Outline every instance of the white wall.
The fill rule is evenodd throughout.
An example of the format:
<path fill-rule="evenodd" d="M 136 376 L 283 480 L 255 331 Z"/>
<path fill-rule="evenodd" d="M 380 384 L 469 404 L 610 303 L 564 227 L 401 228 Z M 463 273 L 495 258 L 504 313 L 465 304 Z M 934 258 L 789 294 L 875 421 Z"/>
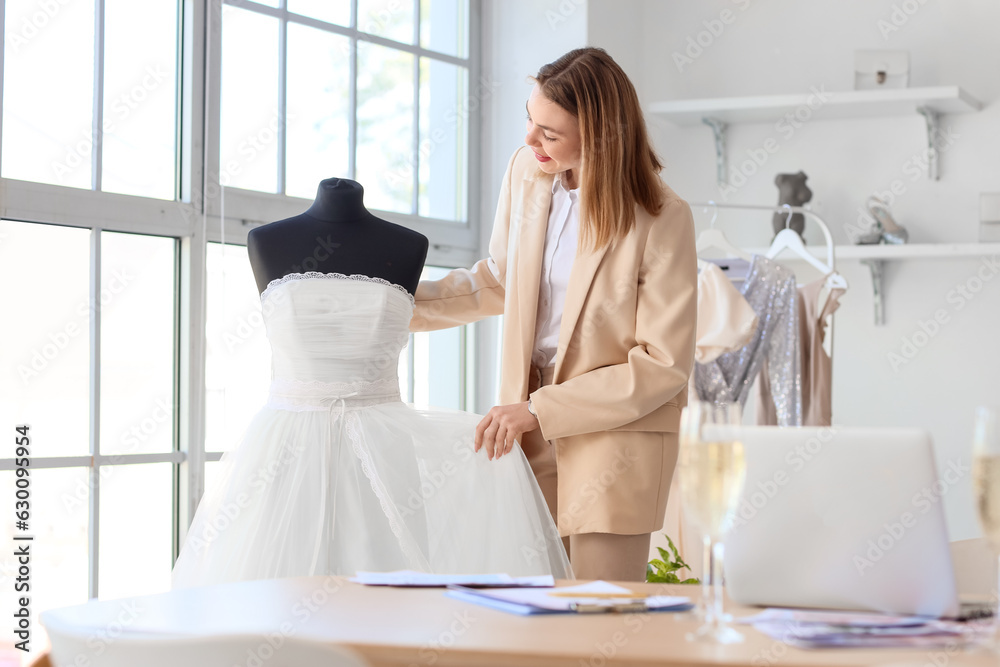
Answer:
<path fill-rule="evenodd" d="M 527 77 L 535 75 L 541 66 L 586 43 L 587 0 L 563 0 L 559 2 L 535 2 L 528 0 L 483 0 L 483 74 L 493 92 L 484 108 L 482 181 L 480 187 L 483 194 L 480 215 L 482 226 L 480 238 L 481 256 L 486 257 L 496 203 L 504 173 L 510 156 L 524 142 L 526 113 L 524 106 L 532 86 Z M 477 355 L 477 411 L 484 414 L 495 404 L 499 381 L 494 350 L 499 352 L 499 335 L 497 318 L 490 318 L 480 324 L 481 334 L 477 339 L 480 349 Z"/>
<path fill-rule="evenodd" d="M 910 159 L 921 156 L 927 138 L 920 115 L 894 118 L 807 122 L 788 139 L 770 123 L 732 126 L 729 135 L 730 165 L 738 167 L 747 153 L 775 136 L 781 148 L 727 200 L 734 203 L 776 204 L 775 173 L 805 170 L 814 194 L 811 206 L 831 224 L 838 243 L 848 243 L 845 226 L 856 222 L 863 200 L 897 182 L 906 190 L 891 203 L 895 218 L 909 229 L 912 243 L 976 241 L 979 192 L 1000 191 L 1000 79 L 995 75 L 1000 53 L 994 27 L 1000 24 L 1000 4 L 989 0 L 820 0 L 806 3 L 793 0 L 551 0 L 547 2 L 494 2 L 484 25 L 493 38 L 491 61 L 505 86 L 490 109 L 496 115 L 489 163 L 494 197 L 507 155 L 520 141 L 520 108 L 528 89 L 522 78 L 567 50 L 583 43 L 606 47 L 633 78 L 643 102 L 674 99 L 852 89 L 855 49 L 902 49 L 911 52 L 910 86 L 960 85 L 987 105 L 983 112 L 943 117 L 942 125 L 955 139 L 941 158 L 941 180 L 913 176 Z M 886 266 L 886 325 L 873 325 L 872 290 L 867 268 L 856 261 L 841 261 L 840 268 L 852 285 L 835 320 L 834 421 L 842 425 L 921 426 L 934 436 L 939 468 L 953 461 L 970 462 L 972 407 L 986 403 L 1000 404 L 1000 362 L 995 333 L 1000 327 L 1000 279 L 977 282 L 977 271 L 991 279 L 998 268 L 979 258 L 898 261 Z M 667 165 L 663 179 L 690 201 L 719 200 L 711 130 L 702 126 L 679 128 L 648 113 L 651 134 Z M 978 535 L 967 472 L 943 498 L 953 540 Z M 764 246 L 770 239 L 770 215 L 722 214 L 718 222 L 734 242 L 749 247 Z M 692 62 L 678 67 L 673 58 L 726 9 L 735 17 Z M 908 363 L 894 368 L 888 358 L 940 311 L 948 319 Z M 960 296 L 957 288 L 983 286 L 970 300 Z M 708 217 L 695 210 L 699 227 Z M 905 5 L 911 14 L 892 13 Z M 552 23 L 552 14 L 567 20 Z"/>
<path fill-rule="evenodd" d="M 540 2 L 529 0 L 487 0 L 484 4 L 484 71 L 488 71 L 496 91 L 489 106 L 490 117 L 486 129 L 488 161 L 484 169 L 484 192 L 488 210 L 484 214 L 484 221 L 491 224 L 501 182 L 509 157 L 523 142 L 525 134 L 525 103 L 532 86 L 527 77 L 535 75 L 541 66 L 553 61 L 568 51 L 586 44 L 587 0 L 569 0 Z M 484 251 L 488 240 L 488 230 L 483 239 Z"/>

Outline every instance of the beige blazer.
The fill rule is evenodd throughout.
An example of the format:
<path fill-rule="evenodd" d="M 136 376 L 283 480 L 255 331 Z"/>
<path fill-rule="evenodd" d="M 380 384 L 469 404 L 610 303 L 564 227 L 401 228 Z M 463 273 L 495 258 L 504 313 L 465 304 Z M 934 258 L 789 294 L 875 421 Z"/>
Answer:
<path fill-rule="evenodd" d="M 558 475 L 558 525 L 562 535 L 593 532 L 636 534 L 660 530 L 677 452 L 676 435 L 694 358 L 697 270 L 693 223 L 689 206 L 664 184 L 665 206 L 655 218 L 638 206 L 634 231 L 611 248 L 579 252 L 572 266 L 560 330 L 553 384 L 531 393 L 543 437 L 555 443 Z M 421 282 L 416 293 L 416 308 L 410 327 L 413 331 L 435 330 L 467 323 L 492 315 L 504 314 L 500 398 L 501 406 L 527 400 L 543 252 L 554 177 L 539 170 L 530 149 L 522 147 L 512 155 L 502 186 L 488 256 L 470 269 L 456 269 L 440 280 Z"/>

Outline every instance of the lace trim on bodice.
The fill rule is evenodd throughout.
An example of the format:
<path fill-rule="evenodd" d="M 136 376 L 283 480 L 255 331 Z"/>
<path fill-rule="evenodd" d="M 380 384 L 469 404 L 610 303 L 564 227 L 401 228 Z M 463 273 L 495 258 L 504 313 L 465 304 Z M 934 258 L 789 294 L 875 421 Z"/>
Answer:
<path fill-rule="evenodd" d="M 309 271 L 302 273 L 291 273 L 269 282 L 267 286 L 260 296 L 262 303 L 277 286 L 291 281 L 315 278 L 325 279 L 348 280 L 381 284 L 391 288 L 407 297 L 410 302 L 411 306 L 415 306 L 415 298 L 403 286 L 396 284 L 382 278 L 369 276 L 362 274 L 344 274 L 331 272 L 327 273 L 314 271 Z"/>

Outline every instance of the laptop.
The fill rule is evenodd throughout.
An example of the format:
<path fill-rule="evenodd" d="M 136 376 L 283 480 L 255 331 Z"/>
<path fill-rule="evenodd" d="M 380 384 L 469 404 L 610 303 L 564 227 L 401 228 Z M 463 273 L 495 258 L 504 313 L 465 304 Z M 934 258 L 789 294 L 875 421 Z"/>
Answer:
<path fill-rule="evenodd" d="M 854 610 L 953 618 L 981 615 L 983 605 L 961 609 L 957 595 L 942 500 L 948 490 L 970 473 L 963 463 L 937 474 L 930 435 L 923 430 L 904 428 L 852 428 L 836 426 L 820 428 L 742 427 L 747 471 L 744 490 L 725 544 L 725 582 L 730 599 L 748 605 Z"/>

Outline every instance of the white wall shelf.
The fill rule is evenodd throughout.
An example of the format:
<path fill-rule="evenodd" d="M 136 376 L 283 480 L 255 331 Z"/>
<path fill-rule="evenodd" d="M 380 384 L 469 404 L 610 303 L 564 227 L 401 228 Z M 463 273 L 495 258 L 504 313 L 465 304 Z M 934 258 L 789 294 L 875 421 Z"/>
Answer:
<path fill-rule="evenodd" d="M 874 320 L 876 325 L 884 325 L 884 274 L 886 262 L 918 259 L 929 260 L 994 256 L 1000 254 L 1000 243 L 943 243 L 939 244 L 905 244 L 839 245 L 834 248 L 836 261 L 855 260 L 867 265 L 871 274 L 874 304 Z M 826 258 L 826 247 L 814 246 L 807 249 L 810 253 L 821 259 Z M 766 254 L 768 248 L 756 248 L 749 251 L 755 254 Z M 782 260 L 796 261 L 794 257 L 783 256 Z"/>
<path fill-rule="evenodd" d="M 650 105 L 649 110 L 678 125 L 698 125 L 706 117 L 717 118 L 727 123 L 748 123 L 775 122 L 804 106 L 810 110 L 810 120 L 821 120 L 912 115 L 918 107 L 928 107 L 941 114 L 966 113 L 981 110 L 982 104 L 957 85 L 934 87 L 876 90 L 825 91 L 817 89 L 807 93 L 738 97 L 693 99 L 657 102 Z"/>
<path fill-rule="evenodd" d="M 834 266 L 837 260 L 856 260 L 867 265 L 871 274 L 876 325 L 884 325 L 884 297 L 883 284 L 885 263 L 890 260 L 959 258 L 964 257 L 982 257 L 1000 254 L 1000 243 L 943 243 L 909 244 L 834 245 L 829 226 L 818 213 L 808 208 L 798 207 L 716 203 L 717 202 L 688 202 L 692 209 L 734 210 L 769 211 L 773 213 L 800 213 L 818 226 L 823 233 L 825 243 L 806 247 L 806 251 L 830 266 Z M 746 248 L 747 253 L 766 256 L 770 248 Z M 786 254 L 781 259 L 796 261 L 796 257 Z M 711 220 L 714 227 L 715 215 Z M 803 257 L 797 261 L 806 261 Z"/>
<path fill-rule="evenodd" d="M 928 174 L 934 180 L 938 179 L 937 152 L 934 142 L 940 115 L 980 111 L 982 103 L 958 86 L 931 87 L 879 90 L 826 91 L 815 87 L 808 93 L 679 100 L 655 102 L 648 107 L 650 111 L 679 126 L 686 126 L 704 123 L 712 127 L 715 138 L 717 159 L 717 178 L 720 186 L 726 185 L 726 129 L 732 123 L 790 122 L 797 123 L 814 120 L 885 117 L 921 114 L 927 120 Z"/>
<path fill-rule="evenodd" d="M 928 243 L 899 245 L 885 244 L 861 245 L 835 245 L 835 257 L 837 261 L 848 260 L 886 260 L 941 259 L 988 256 L 1000 254 L 1000 243 Z M 825 248 L 818 246 L 810 246 L 808 251 L 820 259 L 826 258 Z M 748 251 L 757 254 L 765 254 L 768 248 L 753 248 Z M 795 261 L 794 257 L 783 255 L 781 259 Z"/>

